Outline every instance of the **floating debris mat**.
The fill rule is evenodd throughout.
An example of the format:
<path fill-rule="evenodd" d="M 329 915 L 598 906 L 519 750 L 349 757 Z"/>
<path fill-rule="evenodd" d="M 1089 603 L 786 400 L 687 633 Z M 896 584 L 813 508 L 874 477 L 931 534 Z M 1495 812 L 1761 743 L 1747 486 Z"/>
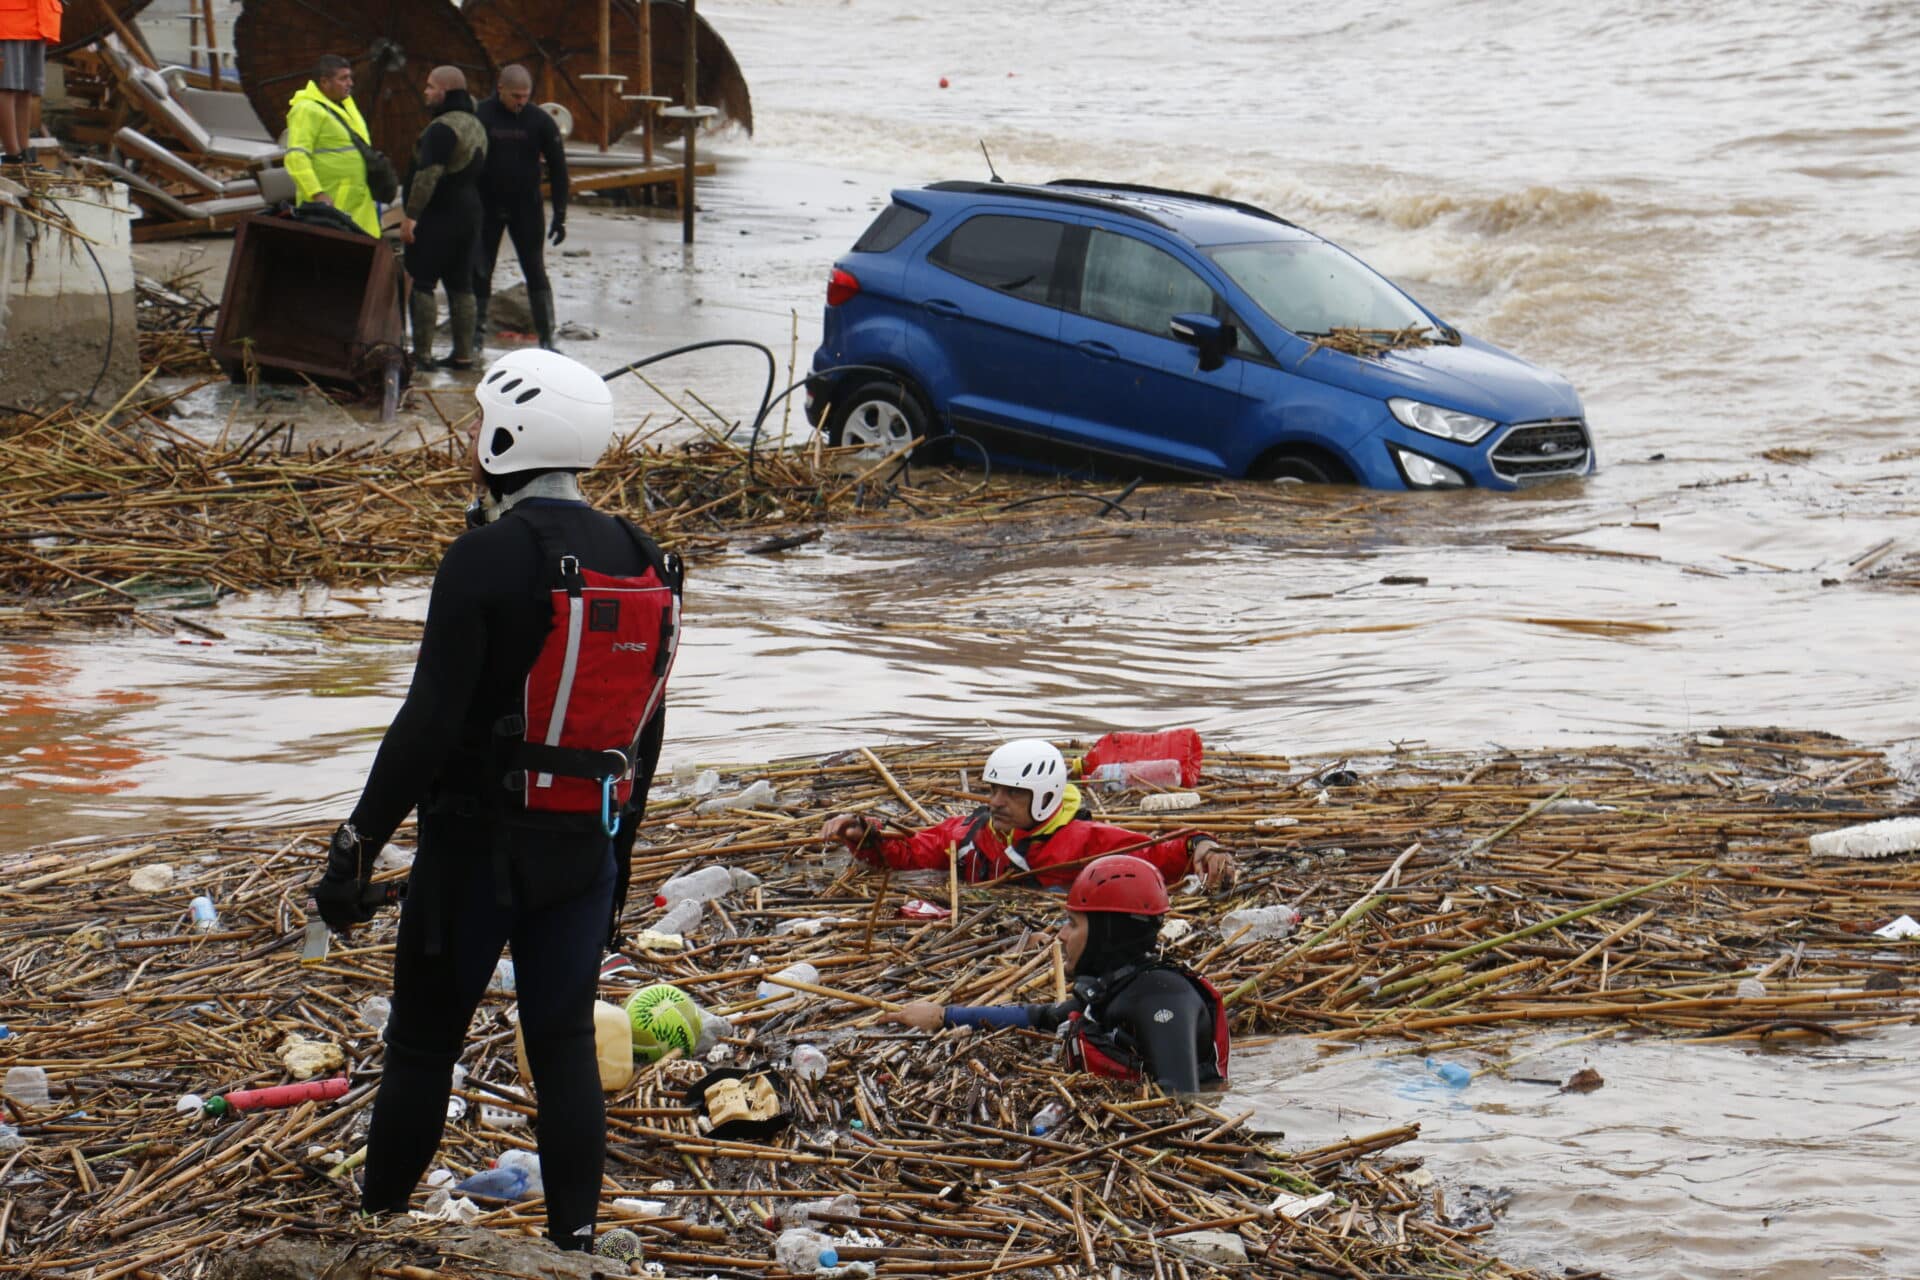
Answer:
<path fill-rule="evenodd" d="M 887 1005 L 916 999 L 975 1004 L 1051 1000 L 1063 989 L 1058 897 L 1020 883 L 962 887 L 940 872 L 876 874 L 818 845 L 824 814 L 861 811 L 908 826 L 977 805 L 979 745 L 930 744 L 760 765 L 682 765 L 660 780 L 636 851 L 629 948 L 603 972 L 602 998 L 618 1006 L 640 987 L 669 982 L 697 1004 L 711 1043 L 671 1049 L 610 1093 L 603 1227 L 624 1226 L 670 1274 L 782 1277 L 776 1238 L 799 1219 L 834 1234 L 841 1263 L 899 1276 L 985 1277 L 1034 1270 L 1171 1279 L 1219 1272 L 1358 1278 L 1533 1275 L 1498 1262 L 1490 1225 L 1444 1214 L 1444 1170 L 1401 1150 L 1418 1128 L 1394 1128 L 1303 1151 L 1256 1125 L 1254 1109 L 1229 1095 L 1190 1100 L 1064 1071 L 1053 1038 L 1016 1030 L 924 1036 L 881 1021 Z M 1160 793 L 1087 791 L 1101 816 L 1148 832 L 1202 827 L 1237 852 L 1240 884 L 1213 898 L 1176 885 L 1168 951 L 1210 977 L 1231 1002 L 1239 1062 L 1267 1036 L 1303 1037 L 1331 1052 L 1450 1054 L 1465 1079 L 1521 1061 L 1537 1034 L 1821 1042 L 1912 1019 L 1915 941 L 1887 927 L 1920 897 L 1917 856 L 1819 858 L 1810 836 L 1913 812 L 1882 754 L 1819 734 L 1729 728 L 1647 747 L 1466 756 L 1402 747 L 1376 757 L 1314 760 L 1215 752 L 1178 810 Z M 545 1226 L 539 1197 L 495 1204 L 423 1185 L 413 1218 L 356 1226 L 352 1181 L 378 1073 L 396 917 L 391 911 L 303 963 L 306 888 L 323 867 L 325 828 L 212 829 L 59 845 L 0 860 L 0 1011 L 9 1073 L 0 1148 L 0 1266 L 99 1277 L 199 1274 L 202 1260 L 268 1249 L 348 1250 L 406 1280 L 468 1272 L 472 1230 L 538 1236 Z M 454 1182 L 533 1142 L 525 1118 L 538 1108 L 515 1069 L 511 969 L 503 965 L 471 1028 L 439 1163 Z M 733 887 L 670 937 L 648 893 L 673 874 L 724 865 Z M 209 1118 L 199 1100 L 295 1083 L 315 1071 L 319 1098 Z M 731 1102 L 751 1131 L 710 1127 L 688 1098 L 713 1106 L 716 1068 L 754 1073 Z M 405 876 L 407 831 L 378 877 Z M 1604 1086 L 1587 1072 L 1569 1090 Z"/>
<path fill-rule="evenodd" d="M 39 417 L 0 412 L 0 434 L 10 461 L 0 480 L 0 634 L 123 623 L 171 634 L 170 611 L 249 591 L 384 583 L 432 575 L 443 548 L 460 534 L 470 486 L 464 434 L 454 430 L 345 447 L 293 449 L 294 424 L 282 420 L 208 442 L 185 433 L 162 416 L 167 401 L 129 401 L 97 415 L 64 408 Z M 813 541 L 830 523 L 865 529 L 909 527 L 933 537 L 1000 526 L 1008 540 L 1070 519 L 1115 532 L 1205 523 L 1231 534 L 1255 529 L 1302 543 L 1357 535 L 1392 499 L 1336 489 L 1244 485 L 1213 492 L 1184 488 L 1083 490 L 1059 480 L 925 466 L 816 446 L 754 447 L 692 414 L 666 423 L 640 423 L 582 481 L 589 497 L 605 509 L 629 514 L 663 542 L 686 553 L 726 546 L 737 534 L 758 534 L 739 549 L 767 554 Z M 175 335 L 150 340 L 152 358 L 176 363 L 194 359 L 197 343 Z M 702 433 L 689 443 L 656 446 L 644 438 L 689 423 Z M 191 296 L 170 290 L 152 304 L 195 315 Z M 1149 526 L 1139 514 L 1150 494 L 1167 515 Z"/>

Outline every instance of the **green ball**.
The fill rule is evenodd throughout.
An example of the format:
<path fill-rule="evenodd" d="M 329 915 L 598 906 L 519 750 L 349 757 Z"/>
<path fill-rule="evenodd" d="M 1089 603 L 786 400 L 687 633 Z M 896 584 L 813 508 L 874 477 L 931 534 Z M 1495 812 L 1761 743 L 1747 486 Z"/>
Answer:
<path fill-rule="evenodd" d="M 642 1257 L 642 1240 L 636 1233 L 626 1228 L 613 1228 L 599 1237 L 593 1251 L 597 1256 L 624 1261 L 631 1261 Z"/>
<path fill-rule="evenodd" d="M 671 984 L 660 983 L 640 989 L 631 996 L 625 1006 L 632 1029 L 632 1041 L 635 1054 L 648 1061 L 656 1061 L 671 1049 L 678 1048 L 684 1053 L 691 1054 L 700 1037 L 701 1017 L 698 1006 L 687 994 Z"/>

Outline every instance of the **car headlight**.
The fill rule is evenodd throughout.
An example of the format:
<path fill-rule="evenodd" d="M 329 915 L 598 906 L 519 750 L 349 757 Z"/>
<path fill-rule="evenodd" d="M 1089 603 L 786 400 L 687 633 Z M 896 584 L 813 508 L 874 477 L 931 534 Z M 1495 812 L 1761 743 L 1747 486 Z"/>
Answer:
<path fill-rule="evenodd" d="M 1459 488 L 1468 486 L 1467 478 L 1454 468 L 1394 444 L 1391 450 L 1411 488 Z"/>
<path fill-rule="evenodd" d="M 1406 425 L 1427 434 L 1465 444 L 1477 443 L 1499 424 L 1492 420 L 1407 399 L 1398 397 L 1387 400 L 1387 406 L 1396 419 Z"/>

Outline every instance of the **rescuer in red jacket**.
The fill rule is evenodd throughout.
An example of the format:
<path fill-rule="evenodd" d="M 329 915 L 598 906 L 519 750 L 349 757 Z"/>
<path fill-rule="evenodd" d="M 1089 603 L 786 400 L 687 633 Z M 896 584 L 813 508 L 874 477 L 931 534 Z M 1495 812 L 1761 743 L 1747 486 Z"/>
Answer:
<path fill-rule="evenodd" d="M 1209 890 L 1232 886 L 1238 872 L 1231 854 L 1209 836 L 1174 837 L 1135 848 L 1149 836 L 1090 819 L 1059 750 L 1041 739 L 1023 739 L 1007 743 L 992 753 L 981 776 L 991 789 L 988 804 L 969 815 L 958 815 L 908 837 L 885 836 L 879 819 L 862 815 L 834 815 L 825 821 L 821 839 L 842 843 L 862 862 L 902 870 L 947 868 L 950 848 L 958 859 L 960 877 L 967 882 L 986 881 L 1018 871 L 1032 870 L 1042 887 L 1065 887 L 1090 859 L 1124 848 L 1153 865 L 1170 885 L 1195 872 L 1203 876 Z"/>

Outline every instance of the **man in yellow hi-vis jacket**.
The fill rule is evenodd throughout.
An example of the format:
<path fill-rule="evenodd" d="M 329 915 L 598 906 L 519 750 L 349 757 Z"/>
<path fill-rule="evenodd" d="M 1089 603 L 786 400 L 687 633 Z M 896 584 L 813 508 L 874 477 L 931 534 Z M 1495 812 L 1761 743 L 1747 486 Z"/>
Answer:
<path fill-rule="evenodd" d="M 285 166 L 297 185 L 299 200 L 334 204 L 370 236 L 380 236 L 378 213 L 368 183 L 366 164 L 348 128 L 363 142 L 371 141 L 367 126 L 352 98 L 353 76 L 350 62 L 330 53 L 317 60 L 314 79 L 291 98 L 287 121 Z"/>

